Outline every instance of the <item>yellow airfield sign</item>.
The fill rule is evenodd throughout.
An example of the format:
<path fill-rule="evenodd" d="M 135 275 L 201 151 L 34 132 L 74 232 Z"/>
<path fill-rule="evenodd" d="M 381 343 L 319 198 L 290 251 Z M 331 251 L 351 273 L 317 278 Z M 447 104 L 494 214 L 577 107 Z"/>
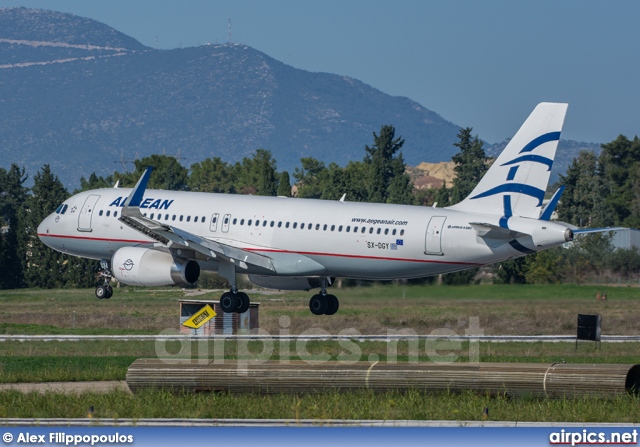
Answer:
<path fill-rule="evenodd" d="M 217 315 L 211 306 L 207 304 L 190 318 L 183 323 L 184 326 L 196 329 L 200 327 L 205 323 Z"/>

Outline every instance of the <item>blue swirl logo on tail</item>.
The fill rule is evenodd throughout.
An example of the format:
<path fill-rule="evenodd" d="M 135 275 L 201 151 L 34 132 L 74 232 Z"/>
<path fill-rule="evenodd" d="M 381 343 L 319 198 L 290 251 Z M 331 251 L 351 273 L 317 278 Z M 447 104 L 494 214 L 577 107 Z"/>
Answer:
<path fill-rule="evenodd" d="M 558 141 L 560 137 L 561 132 L 549 132 L 534 139 L 527 144 L 520 150 L 518 154 L 526 154 L 519 156 L 512 160 L 502 164 L 501 166 L 508 166 L 515 165 L 508 170 L 506 181 L 510 182 L 514 180 L 519 167 L 526 162 L 539 163 L 547 166 L 547 171 L 551 170 L 553 163 L 553 159 L 530 153 L 545 143 L 553 141 Z M 472 200 L 505 193 L 515 193 L 527 195 L 538 199 L 538 207 L 542 206 L 545 193 L 544 190 L 528 184 L 520 183 L 504 183 L 474 196 L 470 198 Z M 499 225 L 504 228 L 508 228 L 508 220 L 513 214 L 511 200 L 511 194 L 505 194 L 503 197 L 503 206 L 504 212 L 503 217 L 499 220 Z"/>

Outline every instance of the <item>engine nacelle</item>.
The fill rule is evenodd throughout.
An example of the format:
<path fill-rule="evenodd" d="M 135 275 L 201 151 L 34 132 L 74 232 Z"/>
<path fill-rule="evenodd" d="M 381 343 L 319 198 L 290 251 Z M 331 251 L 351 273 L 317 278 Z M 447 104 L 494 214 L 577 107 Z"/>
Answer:
<path fill-rule="evenodd" d="M 123 247 L 116 251 L 112 258 L 112 275 L 121 282 L 129 285 L 142 286 L 160 286 L 192 284 L 198 280 L 200 273 L 200 266 L 196 261 L 182 258 L 177 258 L 166 252 L 138 247 Z"/>
<path fill-rule="evenodd" d="M 301 290 L 308 291 L 316 288 L 320 288 L 322 284 L 322 278 L 292 277 L 283 277 L 254 275 L 249 275 L 250 281 L 254 284 L 261 287 L 279 290 Z"/>

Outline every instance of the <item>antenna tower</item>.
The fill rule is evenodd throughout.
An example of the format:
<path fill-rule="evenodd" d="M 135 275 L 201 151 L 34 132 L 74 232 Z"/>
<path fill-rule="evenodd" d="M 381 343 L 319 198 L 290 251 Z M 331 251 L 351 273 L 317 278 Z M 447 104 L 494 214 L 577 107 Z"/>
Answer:
<path fill-rule="evenodd" d="M 231 44 L 232 40 L 231 20 L 229 17 L 228 22 L 228 30 L 227 43 L 230 44 Z"/>

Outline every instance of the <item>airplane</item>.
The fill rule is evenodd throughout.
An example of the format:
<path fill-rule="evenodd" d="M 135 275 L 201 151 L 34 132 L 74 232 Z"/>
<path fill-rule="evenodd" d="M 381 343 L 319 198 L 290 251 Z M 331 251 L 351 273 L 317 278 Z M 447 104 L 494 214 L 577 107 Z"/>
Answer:
<path fill-rule="evenodd" d="M 309 309 L 315 315 L 334 315 L 339 309 L 338 297 L 326 291 L 336 277 L 370 280 L 386 280 L 423 277 L 478 267 L 530 254 L 571 241 L 578 231 L 566 224 L 549 220 L 565 187 L 559 188 L 545 208 L 543 201 L 568 105 L 563 103 L 539 103 L 469 196 L 458 204 L 444 208 L 356 202 L 308 199 L 158 190 L 147 190 L 151 167 L 143 173 L 134 188 L 109 188 L 85 191 L 70 197 L 39 225 L 37 233 L 42 242 L 53 249 L 76 256 L 100 260 L 103 282 L 95 291 L 97 298 L 108 299 L 114 293 L 109 281 L 113 278 L 125 284 L 139 286 L 187 285 L 197 282 L 201 271 L 214 271 L 229 281 L 231 288 L 220 297 L 220 308 L 225 312 L 244 313 L 250 306 L 249 296 L 237 288 L 236 275 L 245 274 L 258 286 L 282 290 L 321 290 L 310 298 Z"/>

